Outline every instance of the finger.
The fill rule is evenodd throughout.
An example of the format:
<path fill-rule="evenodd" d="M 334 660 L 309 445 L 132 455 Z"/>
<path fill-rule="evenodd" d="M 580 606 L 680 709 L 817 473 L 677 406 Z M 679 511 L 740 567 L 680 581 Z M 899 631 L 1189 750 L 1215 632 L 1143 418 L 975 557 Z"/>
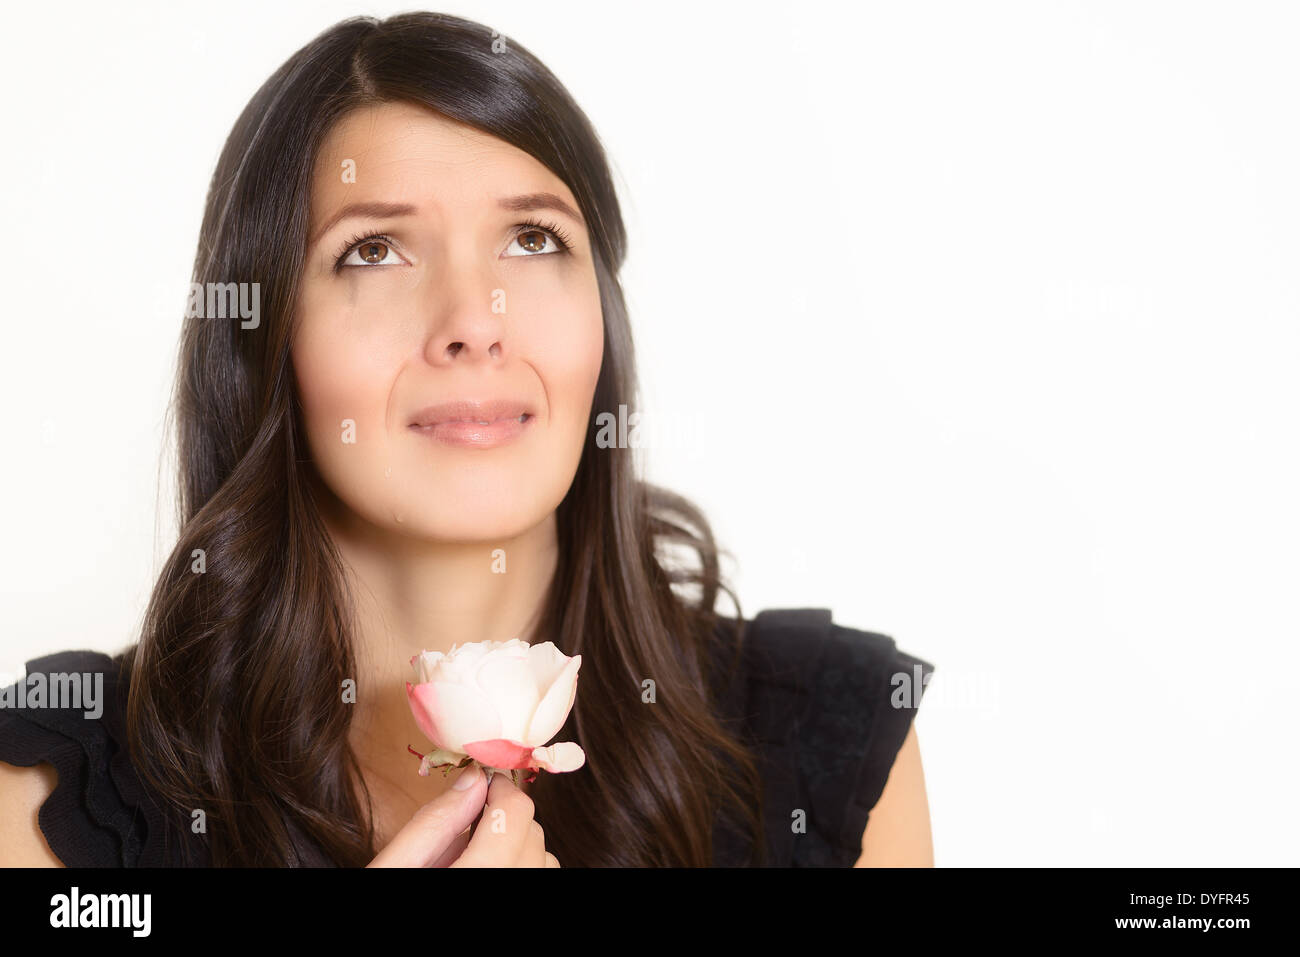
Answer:
<path fill-rule="evenodd" d="M 479 812 L 487 792 L 486 778 L 476 765 L 472 765 L 459 776 L 472 780 L 470 786 L 463 790 L 450 789 L 419 808 L 409 821 L 389 842 L 368 866 L 377 867 L 427 867 L 440 858 L 445 850 L 471 823 Z"/>
<path fill-rule="evenodd" d="M 530 834 L 534 808 L 532 800 L 512 783 L 506 774 L 494 774 L 481 819 L 477 825 L 464 853 L 451 867 L 516 867 L 526 841 Z"/>
<path fill-rule="evenodd" d="M 429 867 L 444 868 L 448 867 L 458 858 L 462 855 L 470 840 L 472 833 L 472 827 L 468 827 L 456 836 L 444 852 Z"/>
<path fill-rule="evenodd" d="M 540 823 L 534 819 L 531 823 L 530 832 L 521 854 L 518 866 L 530 868 L 542 868 L 546 866 L 545 856 L 546 852 L 544 831 Z"/>
<path fill-rule="evenodd" d="M 451 867 L 518 867 L 518 860 L 530 831 L 529 826 L 532 816 L 532 801 L 510 781 L 507 774 L 498 773 L 493 775 L 486 801 L 464 854 Z"/>

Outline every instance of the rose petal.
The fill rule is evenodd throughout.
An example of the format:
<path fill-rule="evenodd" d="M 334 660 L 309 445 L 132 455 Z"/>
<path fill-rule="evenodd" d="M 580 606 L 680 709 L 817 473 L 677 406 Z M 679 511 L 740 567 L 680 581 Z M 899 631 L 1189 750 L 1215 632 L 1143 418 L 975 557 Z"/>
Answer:
<path fill-rule="evenodd" d="M 543 696 L 553 685 L 571 659 L 560 651 L 552 641 L 546 641 L 529 647 L 528 652 L 529 660 L 535 675 L 539 697 Z"/>
<path fill-rule="evenodd" d="M 531 759 L 533 749 L 516 741 L 499 738 L 495 739 L 469 742 L 464 745 L 466 753 L 484 766 L 502 769 L 511 769 L 532 767 Z"/>
<path fill-rule="evenodd" d="M 579 745 L 573 742 L 563 742 L 545 747 L 534 748 L 531 754 L 533 765 L 553 773 L 564 773 L 576 770 L 585 764 L 585 753 Z"/>
<path fill-rule="evenodd" d="M 515 649 L 502 648 L 483 658 L 476 676 L 477 687 L 492 703 L 500 719 L 500 728 L 495 736 L 511 740 L 532 743 L 526 736 L 539 702 L 539 695 L 528 656 Z"/>
<path fill-rule="evenodd" d="M 577 655 L 567 661 L 563 669 L 555 677 L 535 711 L 524 739 L 536 746 L 544 745 L 560 731 L 571 710 L 576 694 L 576 687 L 582 656 Z"/>
<path fill-rule="evenodd" d="M 409 706 L 422 733 L 434 744 L 438 746 L 438 732 L 430 718 L 427 707 L 416 693 L 416 687 L 425 687 L 421 685 L 413 685 L 409 680 L 406 684 Z"/>
<path fill-rule="evenodd" d="M 473 687 L 438 681 L 408 686 L 408 697 L 418 725 L 434 744 L 450 751 L 466 753 L 463 742 L 500 738 L 500 718 L 491 699 Z"/>
<path fill-rule="evenodd" d="M 482 659 L 489 653 L 487 643 L 479 642 L 459 646 L 453 645 L 451 651 L 439 659 L 431 670 L 429 677 L 429 681 L 444 681 L 450 683 L 472 685 L 474 676 Z"/>

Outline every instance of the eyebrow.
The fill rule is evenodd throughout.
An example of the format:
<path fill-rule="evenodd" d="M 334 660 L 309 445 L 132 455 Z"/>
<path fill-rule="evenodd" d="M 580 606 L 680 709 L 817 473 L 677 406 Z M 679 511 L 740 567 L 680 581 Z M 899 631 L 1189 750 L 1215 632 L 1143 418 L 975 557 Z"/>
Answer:
<path fill-rule="evenodd" d="M 382 218 L 392 218 L 415 215 L 418 211 L 414 205 L 407 203 L 373 202 L 359 202 L 346 205 L 326 221 L 310 240 L 309 247 L 313 246 L 330 230 L 344 219 L 361 217 Z M 542 191 L 498 199 L 498 206 L 503 209 L 520 212 L 548 209 L 559 212 L 571 218 L 586 230 L 585 220 L 570 204 L 554 193 Z"/>
<path fill-rule="evenodd" d="M 499 200 L 499 206 L 504 209 L 515 211 L 529 211 L 541 209 L 548 209 L 557 211 L 568 216 L 585 229 L 586 225 L 585 221 L 578 211 L 556 194 L 544 191 L 529 194 L 503 198 Z"/>

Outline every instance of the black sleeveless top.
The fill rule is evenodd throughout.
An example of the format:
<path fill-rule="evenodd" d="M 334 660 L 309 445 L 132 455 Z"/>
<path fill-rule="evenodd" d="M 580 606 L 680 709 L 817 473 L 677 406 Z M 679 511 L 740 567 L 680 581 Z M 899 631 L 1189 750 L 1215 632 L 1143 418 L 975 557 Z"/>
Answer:
<path fill-rule="evenodd" d="M 764 838 L 768 867 L 851 867 L 861 854 L 861 838 L 915 713 L 934 666 L 899 650 L 891 637 L 836 625 L 827 609 L 768 609 L 745 623 L 738 666 L 732 663 L 734 621 L 722 619 L 712 658 L 711 680 L 721 719 L 745 740 L 757 760 L 763 783 Z M 103 672 L 102 716 L 97 720 L 84 717 L 84 709 L 0 707 L 0 761 L 22 767 L 48 761 L 58 772 L 58 785 L 39 810 L 38 824 L 53 853 L 68 867 L 162 867 L 211 865 L 203 845 L 188 835 L 188 821 L 179 820 L 139 781 L 126 746 L 125 711 L 128 676 L 119 672 L 120 658 L 93 651 L 65 651 L 27 661 L 27 674 Z M 745 866 L 751 840 L 722 816 L 714 828 L 714 866 Z M 323 853 L 299 862 L 304 866 L 335 866 Z M 6 691 L 5 701 L 16 701 L 16 688 Z M 909 700 L 901 693 L 909 687 L 916 689 Z"/>

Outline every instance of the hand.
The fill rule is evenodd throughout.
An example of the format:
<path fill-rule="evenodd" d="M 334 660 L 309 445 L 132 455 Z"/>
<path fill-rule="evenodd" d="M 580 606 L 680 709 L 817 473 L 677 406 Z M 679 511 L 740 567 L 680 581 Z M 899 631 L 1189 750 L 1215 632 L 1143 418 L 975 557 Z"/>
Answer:
<path fill-rule="evenodd" d="M 544 849 L 544 836 L 540 825 L 532 818 L 533 802 L 510 781 L 508 775 L 497 773 L 489 789 L 482 769 L 472 764 L 462 772 L 453 787 L 421 807 L 370 863 L 368 867 L 502 867 L 560 867 L 555 857 Z M 500 820 L 505 826 L 501 833 L 493 833 L 493 820 Z M 470 829 L 481 816 L 482 822 L 471 838 Z M 458 790 L 455 785 L 467 781 L 467 787 Z M 504 815 L 493 815 L 498 808 Z"/>
<path fill-rule="evenodd" d="M 473 834 L 464 846 L 464 851 L 448 866 L 453 867 L 524 867 L 529 868 L 560 867 L 558 860 L 545 849 L 544 832 L 540 824 L 533 817 L 534 803 L 524 792 L 514 785 L 508 774 L 495 773 L 488 790 L 487 801 Z M 460 835 L 457 843 L 466 836 Z"/>

